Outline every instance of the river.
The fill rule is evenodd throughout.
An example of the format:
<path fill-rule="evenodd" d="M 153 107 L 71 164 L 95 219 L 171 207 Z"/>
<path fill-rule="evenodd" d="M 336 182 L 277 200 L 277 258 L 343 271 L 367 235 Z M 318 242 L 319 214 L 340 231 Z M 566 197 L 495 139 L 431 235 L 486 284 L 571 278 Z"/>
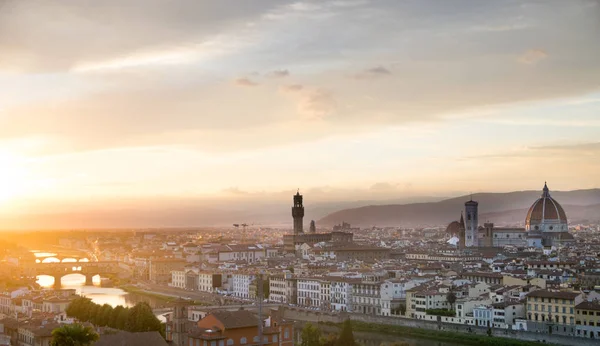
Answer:
<path fill-rule="evenodd" d="M 61 282 L 62 288 L 69 289 L 75 289 L 78 294 L 89 298 L 94 302 L 98 304 L 108 304 L 114 307 L 121 305 L 127 307 L 131 307 L 140 302 L 146 302 L 153 308 L 160 308 L 166 306 L 165 302 L 153 297 L 127 292 L 121 289 L 117 288 L 100 287 L 100 276 L 96 275 L 93 279 L 93 286 L 85 286 L 85 276 L 80 274 L 70 274 L 62 277 Z M 34 254 L 39 262 L 48 263 L 62 262 L 55 257 L 56 253 L 46 252 L 36 252 Z M 54 277 L 45 275 L 41 275 L 37 277 L 37 283 L 43 288 L 51 288 L 54 283 Z M 67 258 L 62 261 L 64 263 L 69 262 L 88 262 L 87 258 L 78 259 L 74 258 Z"/>

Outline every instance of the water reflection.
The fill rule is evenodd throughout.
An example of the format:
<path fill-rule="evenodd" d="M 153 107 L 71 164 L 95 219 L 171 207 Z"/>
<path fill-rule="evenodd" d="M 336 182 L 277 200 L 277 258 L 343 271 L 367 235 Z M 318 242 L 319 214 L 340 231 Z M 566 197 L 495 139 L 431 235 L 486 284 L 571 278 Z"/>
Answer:
<path fill-rule="evenodd" d="M 78 294 L 88 297 L 94 302 L 98 304 L 108 304 L 114 307 L 121 305 L 127 307 L 131 307 L 140 302 L 146 302 L 153 308 L 158 308 L 167 307 L 168 305 L 165 301 L 152 297 L 129 293 L 123 290 L 118 288 L 100 287 L 100 275 L 93 276 L 94 286 L 85 286 L 86 277 L 81 274 L 70 274 L 62 277 L 61 282 L 63 289 L 75 289 Z M 51 288 L 54 284 L 54 277 L 46 275 L 39 275 L 37 282 L 42 288 Z"/>

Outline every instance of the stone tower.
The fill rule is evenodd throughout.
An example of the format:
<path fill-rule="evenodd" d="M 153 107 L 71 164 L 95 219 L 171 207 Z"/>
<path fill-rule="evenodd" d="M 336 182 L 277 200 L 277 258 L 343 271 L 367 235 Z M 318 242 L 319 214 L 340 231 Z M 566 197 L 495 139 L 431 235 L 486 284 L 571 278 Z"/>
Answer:
<path fill-rule="evenodd" d="M 303 198 L 301 194 L 300 196 L 299 189 L 297 193 L 293 198 L 294 204 L 292 208 L 292 213 L 294 224 L 294 235 L 303 234 L 303 219 L 304 215 Z"/>
<path fill-rule="evenodd" d="M 185 346 L 187 343 L 187 330 L 186 326 L 188 318 L 187 313 L 187 302 L 181 298 L 175 301 L 174 310 L 172 314 L 171 325 L 171 330 L 172 344 L 178 346 Z"/>
<path fill-rule="evenodd" d="M 478 247 L 478 202 L 472 200 L 465 202 L 465 214 L 466 218 L 465 223 L 465 247 Z"/>
<path fill-rule="evenodd" d="M 464 218 L 462 213 L 461 211 L 461 216 L 459 224 L 459 239 L 458 248 L 462 250 L 465 248 L 465 225 Z"/>
<path fill-rule="evenodd" d="M 310 227 L 309 231 L 311 232 L 309 233 L 316 233 L 316 225 L 314 220 L 311 220 Z"/>

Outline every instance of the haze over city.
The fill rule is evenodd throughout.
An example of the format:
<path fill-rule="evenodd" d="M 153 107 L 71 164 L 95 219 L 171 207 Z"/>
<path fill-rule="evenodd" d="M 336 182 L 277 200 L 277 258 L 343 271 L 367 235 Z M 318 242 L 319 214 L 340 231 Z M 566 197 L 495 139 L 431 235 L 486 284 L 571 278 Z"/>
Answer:
<path fill-rule="evenodd" d="M 418 346 L 423 345 L 472 346 L 597 346 L 600 335 L 600 0 L 0 0 L 0 346 Z"/>
<path fill-rule="evenodd" d="M 299 186 L 310 203 L 352 201 L 413 201 L 432 200 L 480 192 L 537 191 L 546 179 L 555 191 L 598 188 L 600 173 L 600 46 L 596 40 L 600 27 L 600 5 L 594 0 L 552 1 L 262 1 L 126 1 L 2 1 L 0 5 L 0 206 L 4 217 L 33 214 L 139 209 L 157 206 L 176 209 L 183 204 L 241 207 L 254 203 L 286 204 Z"/>

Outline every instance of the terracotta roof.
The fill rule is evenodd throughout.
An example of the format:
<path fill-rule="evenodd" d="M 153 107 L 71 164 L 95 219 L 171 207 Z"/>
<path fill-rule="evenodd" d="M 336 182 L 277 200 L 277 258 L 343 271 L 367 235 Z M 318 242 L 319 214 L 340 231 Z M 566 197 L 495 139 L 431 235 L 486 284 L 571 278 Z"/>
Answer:
<path fill-rule="evenodd" d="M 258 327 L 258 319 L 256 315 L 247 310 L 229 311 L 222 311 L 214 311 L 210 313 L 224 325 L 225 329 L 230 329 L 252 327 Z"/>
<path fill-rule="evenodd" d="M 561 223 L 567 223 L 566 213 L 560 204 L 550 196 L 547 186 L 545 186 L 542 196 L 537 200 L 533 204 L 528 211 L 526 219 L 526 224 L 536 223 L 540 223 L 544 221 L 557 221 Z"/>
<path fill-rule="evenodd" d="M 105 334 L 101 335 L 98 341 L 94 343 L 94 346 L 167 346 L 167 343 L 157 331 L 149 332 L 143 332 L 133 333 L 121 331 L 115 334 Z"/>
<path fill-rule="evenodd" d="M 582 293 L 578 292 L 571 292 L 557 291 L 541 290 L 537 290 L 528 294 L 527 297 L 533 297 L 552 298 L 556 298 L 573 300 Z"/>
<path fill-rule="evenodd" d="M 577 309 L 584 310 L 589 310 L 600 311 L 600 303 L 597 301 L 590 302 L 588 301 L 584 301 L 576 306 L 575 308 Z"/>

